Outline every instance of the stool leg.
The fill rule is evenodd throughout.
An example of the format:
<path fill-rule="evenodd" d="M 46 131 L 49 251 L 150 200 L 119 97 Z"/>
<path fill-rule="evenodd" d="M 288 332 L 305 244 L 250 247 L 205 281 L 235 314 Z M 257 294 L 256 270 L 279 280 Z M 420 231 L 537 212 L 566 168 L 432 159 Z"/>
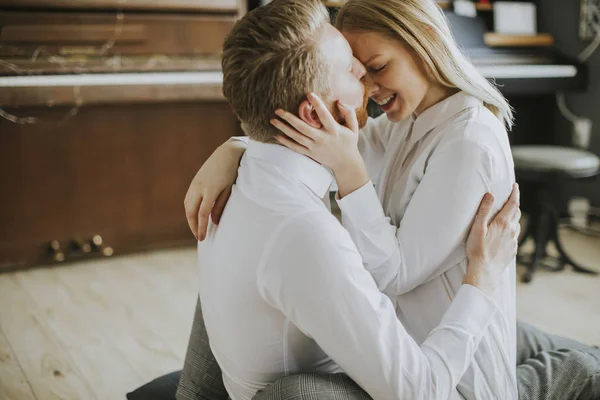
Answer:
<path fill-rule="evenodd" d="M 519 241 L 518 244 L 518 249 L 520 249 L 530 236 L 535 240 L 535 235 L 539 217 L 537 214 L 531 214 L 528 219 L 526 228 L 525 233 Z M 521 264 L 527 264 L 532 260 L 530 258 L 518 253 L 517 256 L 517 262 Z"/>
<path fill-rule="evenodd" d="M 525 272 L 522 277 L 522 282 L 530 283 L 538 267 L 542 262 L 546 253 L 546 248 L 549 237 L 548 226 L 549 228 L 549 220 L 550 216 L 547 207 L 543 205 L 543 209 L 536 220 L 535 233 L 534 240 L 535 238 L 535 249 L 531 260 Z"/>
<path fill-rule="evenodd" d="M 548 235 L 548 240 L 556 244 L 557 235 L 559 226 L 559 221 L 558 214 L 555 209 L 552 205 L 548 205 L 549 218 Z M 565 270 L 567 263 L 564 258 L 560 254 L 559 250 L 559 255 L 556 266 L 546 266 L 550 271 L 557 272 Z M 556 249 L 558 250 L 559 245 Z"/>
<path fill-rule="evenodd" d="M 554 243 L 560 256 L 562 262 L 571 266 L 575 272 L 593 275 L 598 275 L 598 272 L 591 270 L 580 265 L 572 260 L 565 252 L 559 237 L 559 226 L 558 221 L 559 219 L 557 211 L 552 207 L 552 217 L 556 222 L 555 227 L 550 234 L 551 235 L 551 239 Z"/>
<path fill-rule="evenodd" d="M 519 241 L 518 244 L 518 248 L 522 247 L 522 246 L 530 236 L 535 238 L 535 229 L 537 225 L 537 218 L 532 215 L 532 216 L 529 217 L 525 233 Z"/>

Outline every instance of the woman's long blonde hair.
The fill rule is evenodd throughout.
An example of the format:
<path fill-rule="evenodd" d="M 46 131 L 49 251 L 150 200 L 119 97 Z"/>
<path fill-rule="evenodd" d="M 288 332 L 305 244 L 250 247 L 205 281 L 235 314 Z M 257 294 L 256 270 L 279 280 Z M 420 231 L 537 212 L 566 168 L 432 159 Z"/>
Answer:
<path fill-rule="evenodd" d="M 451 32 L 448 22 L 441 9 L 431 0 L 349 0 L 338 12 L 336 19 L 336 26 L 340 31 L 359 32 L 375 32 L 396 39 L 400 39 L 416 52 L 427 68 L 432 78 L 446 87 L 459 89 L 481 100 L 487 108 L 491 111 L 510 129 L 513 123 L 513 112 L 507 101 L 494 85 L 481 75 L 458 47 Z"/>

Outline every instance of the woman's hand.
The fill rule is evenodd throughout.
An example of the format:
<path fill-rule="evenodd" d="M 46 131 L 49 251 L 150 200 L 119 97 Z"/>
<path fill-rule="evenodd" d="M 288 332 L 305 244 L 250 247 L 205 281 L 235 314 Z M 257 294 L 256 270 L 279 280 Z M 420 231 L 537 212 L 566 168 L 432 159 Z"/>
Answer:
<path fill-rule="evenodd" d="M 191 230 L 197 240 L 203 241 L 206 236 L 209 215 L 214 223 L 218 223 L 231 193 L 231 189 L 237 178 L 239 162 L 246 148 L 245 143 L 237 140 L 230 140 L 219 147 L 202 166 L 193 179 L 187 192 L 184 202 L 186 217 Z"/>
<path fill-rule="evenodd" d="M 307 156 L 335 171 L 345 167 L 349 162 L 349 158 L 358 156 L 358 123 L 355 111 L 337 102 L 336 103 L 342 117 L 345 121 L 345 125 L 338 123 L 334 118 L 322 100 L 316 95 L 311 93 L 307 97 L 319 118 L 321 126 L 317 128 L 310 125 L 292 113 L 282 110 L 276 110 L 275 114 L 288 123 L 288 125 L 277 119 L 272 119 L 271 123 L 284 134 L 276 137 L 279 142 L 289 148 Z"/>
<path fill-rule="evenodd" d="M 299 153 L 307 156 L 331 169 L 336 177 L 340 198 L 365 185 L 370 180 L 363 160 L 358 150 L 358 138 L 359 124 L 354 110 L 337 102 L 336 104 L 345 123 L 341 124 L 336 121 L 322 100 L 316 95 L 311 93 L 307 97 L 322 123 L 319 127 L 313 127 L 293 114 L 283 110 L 276 110 L 275 114 L 288 123 L 272 118 L 271 123 L 284 134 L 276 138 L 281 144 Z"/>
<path fill-rule="evenodd" d="M 489 193 L 484 196 L 470 232 L 466 244 L 468 262 L 467 273 L 463 282 L 473 285 L 488 294 L 492 294 L 500 282 L 501 276 L 511 262 L 515 259 L 517 252 L 521 212 L 519 208 L 520 200 L 520 192 L 516 183 L 510 197 L 496 216 L 492 220 L 491 211 L 494 200 L 493 195 Z"/>

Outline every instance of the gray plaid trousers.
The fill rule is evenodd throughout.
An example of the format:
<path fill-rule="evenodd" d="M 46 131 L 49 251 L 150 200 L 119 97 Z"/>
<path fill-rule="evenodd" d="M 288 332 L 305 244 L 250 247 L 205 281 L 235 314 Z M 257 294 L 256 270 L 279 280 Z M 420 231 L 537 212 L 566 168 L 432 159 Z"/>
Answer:
<path fill-rule="evenodd" d="M 208 336 L 205 326 L 200 302 L 198 298 L 190 337 L 183 368 L 176 394 L 176 400 L 223 400 L 228 399 L 228 395 L 223 383 L 221 370 L 210 348 Z"/>
<path fill-rule="evenodd" d="M 517 354 L 517 380 L 520 400 L 600 400 L 600 349 L 582 344 L 578 342 L 544 333 L 529 325 L 519 322 L 517 326 L 518 349 Z M 185 362 L 176 396 L 176 400 L 228 400 L 228 395 L 223 384 L 221 371 L 210 349 L 208 337 L 204 324 L 201 307 L 198 300 Z M 372 400 L 367 394 L 345 374 L 320 375 L 307 373 L 283 377 L 255 395 L 254 400 Z"/>

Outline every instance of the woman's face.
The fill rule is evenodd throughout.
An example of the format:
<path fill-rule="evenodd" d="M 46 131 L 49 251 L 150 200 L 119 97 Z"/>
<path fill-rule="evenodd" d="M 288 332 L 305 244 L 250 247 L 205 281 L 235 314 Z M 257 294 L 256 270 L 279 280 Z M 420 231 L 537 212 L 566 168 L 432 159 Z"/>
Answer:
<path fill-rule="evenodd" d="M 391 39 L 377 33 L 369 32 L 342 32 L 350 44 L 356 58 L 364 64 L 367 72 L 365 79 L 368 85 L 371 98 L 380 105 L 381 109 L 386 113 L 389 120 L 395 122 L 402 120 L 414 113 L 418 114 L 431 105 L 427 105 L 428 95 L 431 85 L 421 61 L 415 53 L 400 41 Z"/>

